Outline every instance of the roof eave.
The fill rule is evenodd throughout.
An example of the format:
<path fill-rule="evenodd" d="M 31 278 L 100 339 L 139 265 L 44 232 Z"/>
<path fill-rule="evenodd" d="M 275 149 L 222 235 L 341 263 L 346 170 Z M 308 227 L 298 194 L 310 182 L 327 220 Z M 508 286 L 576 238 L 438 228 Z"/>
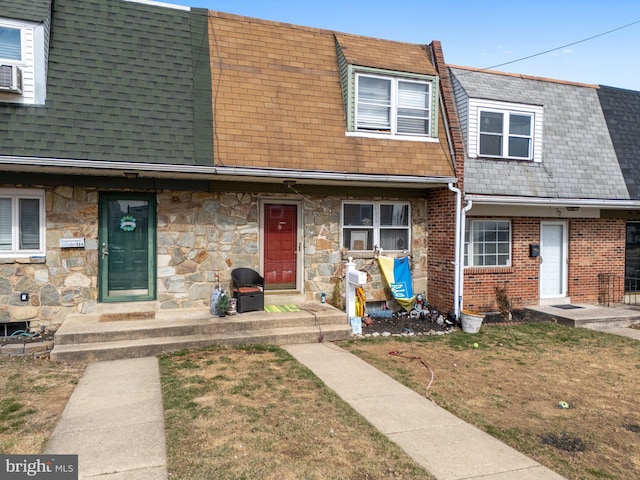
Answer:
<path fill-rule="evenodd" d="M 337 185 L 406 188 L 413 189 L 442 187 L 450 183 L 457 183 L 457 178 L 448 176 L 383 175 L 311 170 L 236 167 L 197 165 L 180 165 L 174 164 L 103 161 L 33 157 L 0 156 L 0 170 L 19 172 L 68 175 L 117 176 L 129 176 L 134 175 L 139 178 L 170 178 L 181 179 L 237 181 L 259 183 L 281 183 L 285 181 L 294 181 L 301 184 L 318 185 Z"/>
<path fill-rule="evenodd" d="M 580 198 L 564 198 L 530 197 L 507 196 L 493 195 L 465 194 L 464 199 L 471 202 L 476 205 L 501 205 L 531 207 L 531 206 L 564 207 L 578 207 L 589 208 L 612 209 L 640 209 L 640 200 L 624 199 L 602 199 Z"/>

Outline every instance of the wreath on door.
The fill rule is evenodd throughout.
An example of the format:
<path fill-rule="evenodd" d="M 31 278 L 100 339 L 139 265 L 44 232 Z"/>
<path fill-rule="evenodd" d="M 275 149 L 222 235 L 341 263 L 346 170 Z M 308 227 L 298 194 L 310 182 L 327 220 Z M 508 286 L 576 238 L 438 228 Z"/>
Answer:
<path fill-rule="evenodd" d="M 136 226 L 136 220 L 133 216 L 127 215 L 124 216 L 120 218 L 120 229 L 126 232 L 130 232 L 135 230 Z"/>

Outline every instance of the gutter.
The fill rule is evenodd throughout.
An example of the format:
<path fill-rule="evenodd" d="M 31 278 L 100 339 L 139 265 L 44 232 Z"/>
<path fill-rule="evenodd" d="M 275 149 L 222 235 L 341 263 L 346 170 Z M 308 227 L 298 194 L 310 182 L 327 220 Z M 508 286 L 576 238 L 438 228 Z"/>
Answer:
<path fill-rule="evenodd" d="M 366 174 L 312 170 L 277 169 L 261 168 L 231 167 L 218 166 L 215 172 L 220 175 L 234 177 L 247 177 L 247 176 L 277 180 L 284 179 L 292 179 L 316 183 L 320 182 L 327 183 L 360 182 L 376 184 L 382 182 L 386 184 L 399 184 L 409 187 L 413 186 L 417 188 L 424 187 L 425 184 L 440 185 L 457 181 L 454 177 L 428 176 L 398 175 Z"/>
<path fill-rule="evenodd" d="M 44 173 L 71 174 L 83 174 L 117 176 L 133 173 L 140 177 L 165 177 L 198 178 L 209 180 L 235 180 L 245 182 L 250 179 L 255 182 L 272 183 L 280 183 L 284 180 L 295 180 L 301 183 L 335 185 L 350 183 L 357 183 L 363 185 L 380 186 L 380 185 L 419 189 L 430 185 L 434 187 L 457 181 L 454 177 L 440 176 L 385 175 L 309 170 L 214 166 L 127 162 L 34 157 L 0 156 L 0 167 L 13 171 L 34 172 L 34 168 L 39 169 Z"/>
<path fill-rule="evenodd" d="M 529 197 L 503 196 L 491 195 L 466 194 L 465 199 L 473 202 L 479 205 L 502 205 L 525 206 L 542 206 L 565 207 L 586 207 L 608 209 L 625 208 L 640 209 L 640 201 L 627 199 L 616 200 L 596 199 L 579 199 L 557 198 Z"/>

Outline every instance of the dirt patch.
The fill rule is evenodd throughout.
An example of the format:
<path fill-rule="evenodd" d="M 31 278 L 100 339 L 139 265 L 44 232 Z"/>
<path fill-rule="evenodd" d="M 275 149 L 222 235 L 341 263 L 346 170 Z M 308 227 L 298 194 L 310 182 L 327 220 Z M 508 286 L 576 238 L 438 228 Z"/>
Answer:
<path fill-rule="evenodd" d="M 377 314 L 373 312 L 363 323 L 362 329 L 363 335 L 381 335 L 385 333 L 393 335 L 436 335 L 450 332 L 460 325 L 454 320 L 456 319 L 432 309 L 420 315 L 412 315 L 408 313 L 394 314 Z M 522 309 L 513 311 L 511 320 L 506 320 L 498 313 L 486 315 L 483 321 L 484 324 L 516 325 L 526 323 L 549 322 L 555 322 L 554 317 L 544 313 L 531 310 Z"/>
<path fill-rule="evenodd" d="M 570 436 L 566 434 L 556 434 L 553 433 L 549 434 L 541 435 L 541 442 L 546 445 L 549 445 L 562 450 L 570 452 L 581 452 L 585 450 L 585 442 L 580 438 Z"/>

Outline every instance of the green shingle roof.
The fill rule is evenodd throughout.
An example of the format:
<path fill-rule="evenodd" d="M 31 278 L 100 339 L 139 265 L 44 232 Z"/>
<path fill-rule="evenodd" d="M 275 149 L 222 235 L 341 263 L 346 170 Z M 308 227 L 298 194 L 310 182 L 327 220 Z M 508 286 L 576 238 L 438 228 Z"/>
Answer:
<path fill-rule="evenodd" d="M 0 7 L 0 17 L 37 22 L 42 22 L 48 17 L 51 7 L 51 0 L 2 0 Z"/>
<path fill-rule="evenodd" d="M 0 155 L 35 156 L 39 157 L 193 165 L 212 165 L 211 88 L 207 31 L 207 10 L 198 9 L 187 11 L 117 0 L 56 0 L 53 4 L 46 100 L 45 106 L 0 104 Z"/>

